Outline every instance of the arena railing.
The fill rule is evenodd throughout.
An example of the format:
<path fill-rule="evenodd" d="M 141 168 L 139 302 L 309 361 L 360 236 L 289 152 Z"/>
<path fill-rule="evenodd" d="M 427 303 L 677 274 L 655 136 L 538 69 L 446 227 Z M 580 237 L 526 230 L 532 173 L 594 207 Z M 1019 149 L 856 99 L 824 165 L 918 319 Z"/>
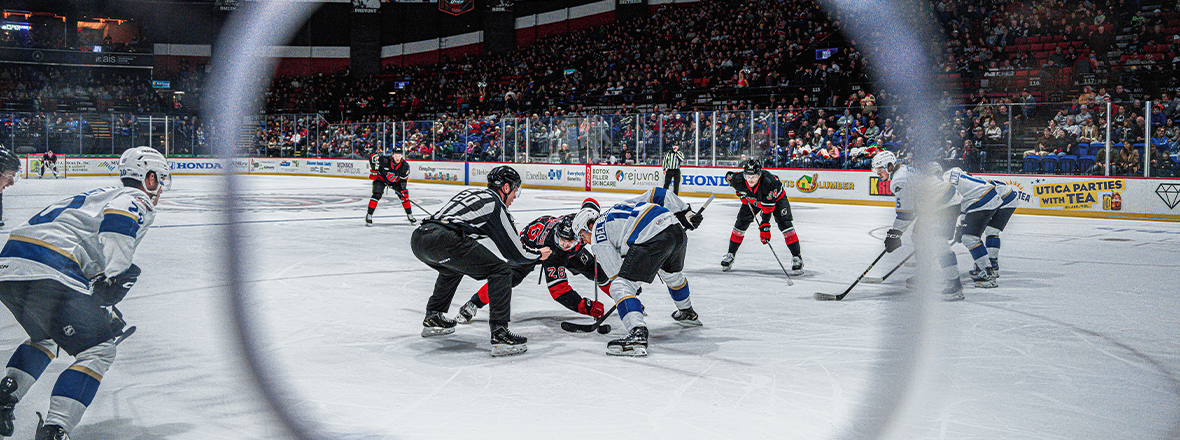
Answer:
<path fill-rule="evenodd" d="M 228 134 L 239 138 L 237 156 L 256 156 L 364 158 L 371 152 L 402 148 L 408 158 L 420 160 L 565 163 L 620 163 L 659 165 L 662 155 L 676 145 L 685 156 L 685 166 L 733 166 L 745 158 L 761 158 L 768 167 L 867 169 L 872 153 L 881 148 L 906 153 L 906 120 L 889 106 L 872 109 L 849 108 L 817 108 L 805 112 L 789 109 L 593 113 L 559 117 L 496 115 L 480 118 L 446 116 L 427 120 L 330 123 L 319 114 L 278 114 L 254 116 L 243 122 L 241 132 Z M 1119 102 L 1085 106 L 1076 101 L 1031 104 L 989 103 L 970 105 L 943 103 L 944 166 L 959 166 L 972 172 L 1003 173 L 1180 176 L 1180 130 L 1173 119 L 1180 114 L 1153 115 L 1154 102 Z M 115 155 L 132 146 L 150 145 L 170 155 L 210 155 L 216 133 L 197 116 L 75 113 L 52 113 L 0 113 L 0 141 L 22 153 L 53 151 L 79 155 Z M 878 130 L 892 129 L 893 137 L 873 139 L 866 115 L 875 110 Z M 822 109 L 828 126 L 817 136 L 815 126 L 801 121 L 815 118 Z M 830 140 L 839 154 L 824 155 L 821 150 Z M 1178 112 L 1170 102 L 1160 111 Z"/>

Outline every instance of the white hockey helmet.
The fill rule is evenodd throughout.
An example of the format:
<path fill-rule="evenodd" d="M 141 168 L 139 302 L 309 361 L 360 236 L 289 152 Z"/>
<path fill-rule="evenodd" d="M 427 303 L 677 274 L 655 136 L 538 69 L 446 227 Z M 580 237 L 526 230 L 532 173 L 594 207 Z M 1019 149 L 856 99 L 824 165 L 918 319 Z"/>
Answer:
<path fill-rule="evenodd" d="M 161 188 L 154 195 L 158 196 L 160 191 L 169 190 L 171 185 L 171 180 L 168 163 L 163 155 L 151 147 L 141 146 L 126 150 L 119 159 L 118 168 L 121 178 L 129 178 L 142 183 L 146 178 L 149 172 L 155 172 Z"/>
<path fill-rule="evenodd" d="M 600 215 L 600 212 L 596 209 L 588 207 L 584 207 L 577 212 L 573 219 L 572 225 L 574 234 L 578 235 L 583 231 L 592 232 L 593 225 Z"/>
<path fill-rule="evenodd" d="M 874 171 L 878 169 L 885 169 L 888 171 L 892 172 L 892 170 L 888 170 L 888 165 L 896 164 L 898 160 L 896 155 L 890 151 L 886 150 L 883 150 L 876 153 L 873 158 L 871 167 Z"/>

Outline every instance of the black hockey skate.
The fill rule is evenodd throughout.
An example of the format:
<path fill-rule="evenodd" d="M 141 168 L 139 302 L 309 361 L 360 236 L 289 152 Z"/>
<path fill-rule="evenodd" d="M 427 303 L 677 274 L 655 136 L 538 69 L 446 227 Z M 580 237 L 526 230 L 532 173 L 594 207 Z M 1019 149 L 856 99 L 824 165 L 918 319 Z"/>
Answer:
<path fill-rule="evenodd" d="M 461 307 L 455 320 L 459 324 L 468 324 L 477 314 L 479 308 L 474 302 L 468 301 Z"/>
<path fill-rule="evenodd" d="M 372 214 L 367 214 L 365 218 L 366 226 L 372 226 L 373 222 L 372 218 Z"/>
<path fill-rule="evenodd" d="M 949 285 L 945 287 L 941 293 L 944 301 L 958 301 L 964 299 L 963 291 L 963 287 L 960 279 L 956 278 L 951 280 Z"/>
<path fill-rule="evenodd" d="M 723 258 L 721 262 L 721 266 L 723 271 L 729 271 L 732 267 L 733 262 L 735 257 L 733 253 L 728 253 L 723 256 Z"/>
<path fill-rule="evenodd" d="M 991 268 L 993 269 L 995 277 L 998 279 L 1000 275 L 1000 268 L 998 262 L 998 258 L 991 258 L 990 261 Z M 0 223 L 0 226 L 2 226 L 2 223 Z"/>
<path fill-rule="evenodd" d="M 969 274 L 975 283 L 975 287 L 980 288 L 993 288 L 998 287 L 997 276 L 990 265 L 982 269 L 978 268 L 969 271 Z"/>
<path fill-rule="evenodd" d="M 63 427 L 56 425 L 45 425 L 37 429 L 35 440 L 69 440 L 69 437 Z"/>
<path fill-rule="evenodd" d="M 504 325 L 497 325 L 492 327 L 490 341 L 492 345 L 491 356 L 496 357 L 515 355 L 523 353 L 527 351 L 527 338 L 513 333 Z"/>
<path fill-rule="evenodd" d="M 44 420 L 38 411 L 38 427 L 36 433 L 35 440 L 69 440 L 69 437 L 63 427 L 56 425 L 48 425 L 44 424 Z"/>
<path fill-rule="evenodd" d="M 0 437 L 9 437 L 13 435 L 14 429 L 14 412 L 15 406 L 19 400 L 11 394 L 17 391 L 18 385 L 13 377 L 4 377 L 0 382 Z"/>
<path fill-rule="evenodd" d="M 672 313 L 672 318 L 679 324 L 687 326 L 702 326 L 703 324 L 699 321 L 699 317 L 691 307 L 690 308 L 678 310 Z"/>
<path fill-rule="evenodd" d="M 440 312 L 429 312 L 424 319 L 423 324 L 422 337 L 430 337 L 451 334 L 455 332 L 456 321 L 447 318 Z"/>
<path fill-rule="evenodd" d="M 638 357 L 647 355 L 648 329 L 644 326 L 639 326 L 632 329 L 628 336 L 608 342 L 607 354 L 617 356 L 631 356 Z"/>
<path fill-rule="evenodd" d="M 416 219 L 413 215 L 412 213 L 406 213 L 407 218 L 410 223 L 412 224 L 416 224 L 417 220 Z"/>
<path fill-rule="evenodd" d="M 802 260 L 800 256 L 792 256 L 792 264 L 791 275 L 796 276 L 803 274 L 803 264 Z"/>

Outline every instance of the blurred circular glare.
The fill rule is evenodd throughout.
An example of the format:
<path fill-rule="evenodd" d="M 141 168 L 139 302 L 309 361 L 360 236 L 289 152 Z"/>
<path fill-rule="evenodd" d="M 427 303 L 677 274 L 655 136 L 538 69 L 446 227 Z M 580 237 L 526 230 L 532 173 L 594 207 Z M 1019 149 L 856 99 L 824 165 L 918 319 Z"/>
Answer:
<path fill-rule="evenodd" d="M 940 93 L 930 75 L 931 62 L 927 49 L 938 37 L 928 22 L 921 21 L 930 5 L 919 1 L 868 2 L 853 0 L 824 0 L 823 5 L 840 24 L 842 30 L 877 68 L 876 86 L 906 98 L 898 110 L 910 117 L 917 161 L 931 160 L 939 115 L 935 113 L 937 98 Z M 941 287 L 929 282 L 920 286 L 920 295 L 891 303 L 884 321 L 885 332 L 880 336 L 881 356 L 866 379 L 869 385 L 838 423 L 830 438 L 888 438 L 891 427 L 909 411 L 916 410 L 915 397 L 923 391 L 914 379 L 936 368 L 928 341 L 936 307 L 930 307 Z M 210 94 L 204 108 L 223 133 L 235 132 L 245 116 L 257 113 L 255 96 L 270 82 L 272 59 L 266 57 L 266 47 L 284 44 L 315 9 L 316 3 L 272 0 L 241 3 L 218 40 Z M 251 253 L 245 245 L 249 237 L 240 229 L 237 208 L 238 178 L 228 173 L 224 190 L 230 205 L 225 209 L 224 244 L 232 311 L 243 359 L 253 379 L 272 408 L 294 436 L 303 439 L 328 438 L 314 414 L 287 406 L 291 392 L 275 377 L 276 366 L 268 361 L 256 320 L 247 307 L 248 285 L 243 283 L 243 274 Z M 222 158 L 231 158 L 236 140 L 233 136 L 219 136 L 217 150 Z M 919 268 L 938 267 L 932 256 L 919 254 Z M 938 239 L 926 236 L 915 236 L 917 241 Z"/>

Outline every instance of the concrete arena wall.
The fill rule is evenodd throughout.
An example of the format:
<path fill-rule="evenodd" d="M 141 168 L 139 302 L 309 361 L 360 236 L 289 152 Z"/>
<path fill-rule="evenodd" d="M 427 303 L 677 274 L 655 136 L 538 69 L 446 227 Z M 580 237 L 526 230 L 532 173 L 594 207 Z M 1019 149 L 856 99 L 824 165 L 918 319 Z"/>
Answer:
<path fill-rule="evenodd" d="M 1180 222 L 1180 179 L 1140 178 L 1089 176 L 1052 176 L 984 174 L 987 178 L 1005 182 L 1021 191 L 1024 204 L 1017 212 L 1024 214 Z M 662 186 L 662 172 L 658 166 L 586 165 L 530 163 L 510 164 L 521 174 L 526 188 L 537 188 L 631 193 L 640 193 L 654 186 Z M 791 201 L 882 206 L 892 206 L 894 201 L 886 183 L 879 181 L 871 172 L 816 169 L 769 169 L 781 179 Z M 178 158 L 169 160 L 174 175 L 209 175 L 230 171 L 242 174 L 310 176 L 368 179 L 368 162 L 362 159 L 271 158 L 235 158 L 228 161 L 214 158 Z M 481 162 L 411 161 L 411 181 L 463 185 L 483 185 L 488 171 L 500 164 Z M 736 198 L 724 181 L 724 174 L 734 168 L 708 167 L 683 167 L 680 193 L 691 196 L 715 194 L 719 197 Z M 117 158 L 70 158 L 67 167 L 70 176 L 117 176 L 116 167 Z"/>

